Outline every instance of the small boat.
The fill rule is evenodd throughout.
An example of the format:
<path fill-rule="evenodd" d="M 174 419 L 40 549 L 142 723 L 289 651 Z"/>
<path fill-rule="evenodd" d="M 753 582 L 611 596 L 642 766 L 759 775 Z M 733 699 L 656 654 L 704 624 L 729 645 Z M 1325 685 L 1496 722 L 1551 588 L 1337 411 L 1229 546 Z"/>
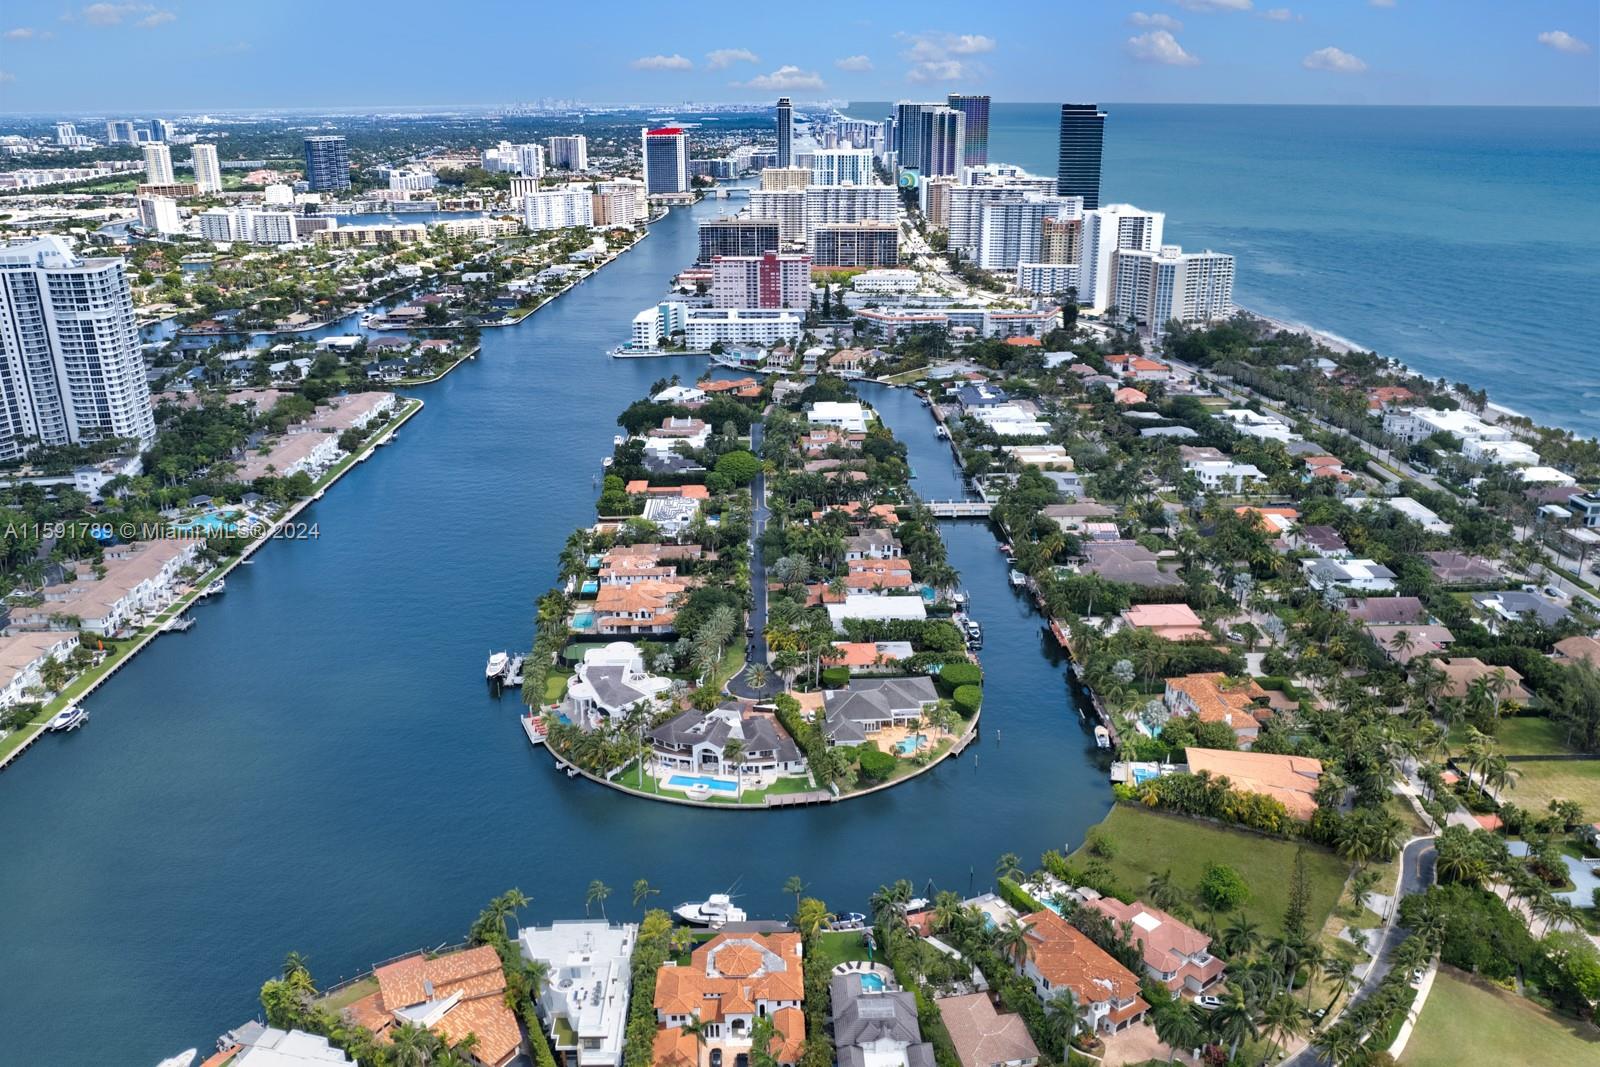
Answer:
<path fill-rule="evenodd" d="M 566 770 L 566 776 L 573 779 L 579 775 L 579 769 L 574 766 L 569 766 Z"/>
<path fill-rule="evenodd" d="M 730 922 L 741 923 L 747 919 L 744 910 L 732 904 L 732 898 L 727 894 L 713 894 L 704 902 L 685 902 L 674 909 L 674 914 L 682 921 L 689 925 L 718 928 Z"/>
<path fill-rule="evenodd" d="M 89 716 L 87 711 L 77 704 L 70 705 L 55 716 L 48 722 L 46 729 L 51 732 L 65 732 L 73 730 L 87 722 Z"/>
<path fill-rule="evenodd" d="M 251 558 L 244 558 L 239 561 L 239 565 L 244 566 L 253 566 L 255 561 Z"/>
<path fill-rule="evenodd" d="M 866 915 L 856 912 L 848 912 L 837 916 L 826 926 L 829 930 L 840 931 L 857 930 L 864 928 L 866 924 Z"/>
<path fill-rule="evenodd" d="M 1110 734 L 1108 729 L 1103 725 L 1096 725 L 1094 728 L 1094 735 L 1097 748 L 1102 749 L 1109 749 L 1111 746 Z"/>
<path fill-rule="evenodd" d="M 156 1067 L 190 1067 L 198 1053 L 195 1047 L 163 1060 Z"/>
<path fill-rule="evenodd" d="M 957 591 L 951 594 L 952 604 L 958 609 L 965 609 L 969 603 L 968 596 L 963 592 Z"/>
<path fill-rule="evenodd" d="M 186 632 L 194 626 L 196 620 L 192 617 L 179 615 L 174 617 L 162 626 L 163 632 L 174 632 L 179 633 Z"/>
<path fill-rule="evenodd" d="M 510 658 L 508 653 L 504 651 L 491 653 L 486 664 L 486 680 L 493 682 L 502 680 L 506 674 L 510 665 Z"/>
<path fill-rule="evenodd" d="M 941 424 L 936 427 L 936 436 L 940 439 L 949 440 L 949 431 Z"/>
<path fill-rule="evenodd" d="M 1015 569 L 1010 569 L 1008 576 L 1008 580 L 1013 588 L 1023 588 L 1026 584 L 1026 576 L 1021 572 Z"/>
<path fill-rule="evenodd" d="M 201 591 L 200 596 L 207 597 L 220 594 L 226 591 L 225 579 L 219 578 Z"/>
<path fill-rule="evenodd" d="M 614 463 L 614 456 L 607 456 L 602 459 L 602 469 L 608 469 L 612 467 Z"/>

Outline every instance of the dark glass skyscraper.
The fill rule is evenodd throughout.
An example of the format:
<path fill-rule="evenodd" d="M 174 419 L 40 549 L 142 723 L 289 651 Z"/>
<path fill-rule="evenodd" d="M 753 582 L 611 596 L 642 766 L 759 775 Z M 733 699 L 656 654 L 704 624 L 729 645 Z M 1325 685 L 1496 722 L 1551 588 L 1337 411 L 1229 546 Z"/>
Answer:
<path fill-rule="evenodd" d="M 350 188 L 349 157 L 347 143 L 343 136 L 331 135 L 318 135 L 304 138 L 304 152 L 306 167 L 306 180 L 311 191 L 342 190 Z"/>
<path fill-rule="evenodd" d="M 777 144 L 777 166 L 782 169 L 792 166 L 793 111 L 790 97 L 779 97 L 776 108 Z"/>
<path fill-rule="evenodd" d="M 964 132 L 965 141 L 963 163 L 967 165 L 980 165 L 988 163 L 987 139 L 991 98 L 987 95 L 964 95 L 951 93 L 948 97 L 948 106 L 962 113 L 965 119 Z"/>
<path fill-rule="evenodd" d="M 1096 104 L 1063 104 L 1061 109 L 1057 190 L 1059 196 L 1083 196 L 1085 211 L 1099 208 L 1103 134 L 1106 115 Z"/>

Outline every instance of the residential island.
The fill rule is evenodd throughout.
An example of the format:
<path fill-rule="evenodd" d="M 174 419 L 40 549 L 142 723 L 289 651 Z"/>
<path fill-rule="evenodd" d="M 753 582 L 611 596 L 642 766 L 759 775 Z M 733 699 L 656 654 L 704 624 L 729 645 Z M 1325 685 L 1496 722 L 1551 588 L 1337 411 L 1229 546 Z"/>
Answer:
<path fill-rule="evenodd" d="M 700 123 L 644 111 L 484 119 L 540 138 L 504 141 L 454 118 L 352 140 L 288 125 L 109 121 L 104 144 L 67 122 L 18 126 L 0 266 L 7 413 L 0 423 L 6 532 L 2 761 L 40 742 L 93 746 L 107 680 L 158 635 L 185 631 L 231 573 L 272 542 L 318 540 L 317 501 L 406 428 L 406 449 L 446 448 L 421 407 L 500 358 L 601 395 L 620 428 L 607 455 L 562 454 L 568 497 L 594 496 L 563 543 L 518 544 L 548 580 L 479 573 L 475 597 L 531 601 L 534 632 L 504 633 L 484 670 L 492 698 L 520 686 L 515 726 L 477 691 L 476 663 L 452 662 L 451 730 L 532 751 L 572 781 L 520 814 L 550 840 L 538 861 L 553 886 L 603 859 L 612 826 L 671 842 L 699 884 L 668 899 L 643 860 L 628 893 L 593 877 L 579 893 L 506 890 L 465 927 L 422 922 L 341 955 L 319 983 L 298 943 L 259 989 L 260 1016 L 221 1034 L 206 1066 L 1033 1067 L 1038 1064 L 1400 1064 L 1592 1062 L 1600 1053 L 1600 617 L 1592 549 L 1600 539 L 1600 444 L 1497 408 L 1486 394 L 1234 306 L 1234 256 L 1166 244 L 1164 214 L 1100 196 L 1105 109 L 1062 104 L 1056 176 L 988 158 L 990 98 L 954 93 L 870 119 L 790 100 Z M 1011 848 L 1028 816 L 988 822 L 961 889 L 951 832 L 924 811 L 936 791 L 981 808 L 988 793 L 1048 786 L 978 777 L 1018 731 L 1053 768 L 1093 783 L 1084 831 L 1026 861 Z M 681 234 L 653 304 L 518 353 L 485 340 L 537 329 L 536 309 L 592 280 L 654 228 Z M 397 811 L 457 770 L 433 719 L 397 712 L 382 731 L 438 759 L 368 783 Z M 452 806 L 455 839 L 394 819 L 393 842 L 480 871 L 477 839 L 503 830 Z M 1003 583 L 958 572 L 949 549 L 976 522 L 1004 558 Z M 999 654 L 1050 664 L 1049 683 L 1003 701 Z M 987 613 L 1020 617 L 1034 645 L 983 649 Z M 811 886 L 845 864 L 879 889 L 828 900 Z M 920 869 L 896 869 L 878 853 L 887 836 L 921 835 Z M 672 801 L 638 824 L 594 799 Z M 589 441 L 597 428 L 547 411 L 544 432 Z M 207 983 L 207 961 L 188 959 L 169 982 Z M 769 885 L 739 884 L 746 869 L 785 871 Z M 384 901 L 361 900 L 383 926 L 400 923 Z M 716 812 L 781 809 L 762 820 L 720 820 Z M 193 180 L 170 157 L 186 142 Z"/>

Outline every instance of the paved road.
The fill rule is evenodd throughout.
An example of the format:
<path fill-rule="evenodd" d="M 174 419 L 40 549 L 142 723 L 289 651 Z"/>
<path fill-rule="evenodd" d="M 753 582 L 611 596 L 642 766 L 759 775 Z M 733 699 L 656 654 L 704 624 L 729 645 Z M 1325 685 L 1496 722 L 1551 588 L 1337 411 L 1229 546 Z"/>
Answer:
<path fill-rule="evenodd" d="M 1373 962 L 1360 985 L 1345 1002 L 1341 1012 L 1366 999 L 1392 968 L 1392 954 L 1402 940 L 1404 931 L 1397 925 L 1399 899 L 1397 897 L 1388 923 L 1381 929 L 1380 940 L 1373 950 Z M 1410 841 L 1403 850 L 1399 891 L 1401 897 L 1425 891 L 1433 884 L 1435 876 L 1436 853 L 1432 836 Z M 1304 1049 L 1283 1061 L 1279 1067 L 1314 1067 L 1325 1062 L 1315 1047 L 1307 1045 Z M 1330 1023 L 1335 1020 L 1331 1017 L 1324 1022 Z"/>
<path fill-rule="evenodd" d="M 752 685 L 748 677 L 751 666 L 757 664 L 765 666 L 768 661 L 768 651 L 764 635 L 767 618 L 768 582 L 761 539 L 770 518 L 770 512 L 766 505 L 764 473 L 758 473 L 751 487 L 753 505 L 750 532 L 751 561 L 750 568 L 752 600 L 747 622 L 753 632 L 748 642 L 745 666 L 728 682 L 727 691 L 733 695 L 750 698 L 774 695 L 782 689 L 777 679 L 770 675 L 765 685 L 759 688 Z M 751 425 L 751 448 L 755 455 L 760 456 L 764 427 L 759 420 Z"/>

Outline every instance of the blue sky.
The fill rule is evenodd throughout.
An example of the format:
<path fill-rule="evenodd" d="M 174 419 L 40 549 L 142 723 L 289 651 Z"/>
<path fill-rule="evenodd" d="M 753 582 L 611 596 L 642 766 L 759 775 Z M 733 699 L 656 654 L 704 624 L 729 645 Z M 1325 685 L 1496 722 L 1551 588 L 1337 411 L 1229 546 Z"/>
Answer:
<path fill-rule="evenodd" d="M 765 101 L 783 92 L 802 100 L 932 98 L 950 90 L 979 91 L 1007 101 L 1520 104 L 1600 104 L 1600 4 L 1593 0 L 1224 0 L 1053 0 L 725 3 L 705 8 L 619 0 L 595 5 L 540 2 L 365 0 L 156 0 L 150 3 L 75 3 L 5 0 L 0 5 L 0 111 L 89 113 L 442 104 L 496 104 L 551 96 L 595 102 Z"/>

